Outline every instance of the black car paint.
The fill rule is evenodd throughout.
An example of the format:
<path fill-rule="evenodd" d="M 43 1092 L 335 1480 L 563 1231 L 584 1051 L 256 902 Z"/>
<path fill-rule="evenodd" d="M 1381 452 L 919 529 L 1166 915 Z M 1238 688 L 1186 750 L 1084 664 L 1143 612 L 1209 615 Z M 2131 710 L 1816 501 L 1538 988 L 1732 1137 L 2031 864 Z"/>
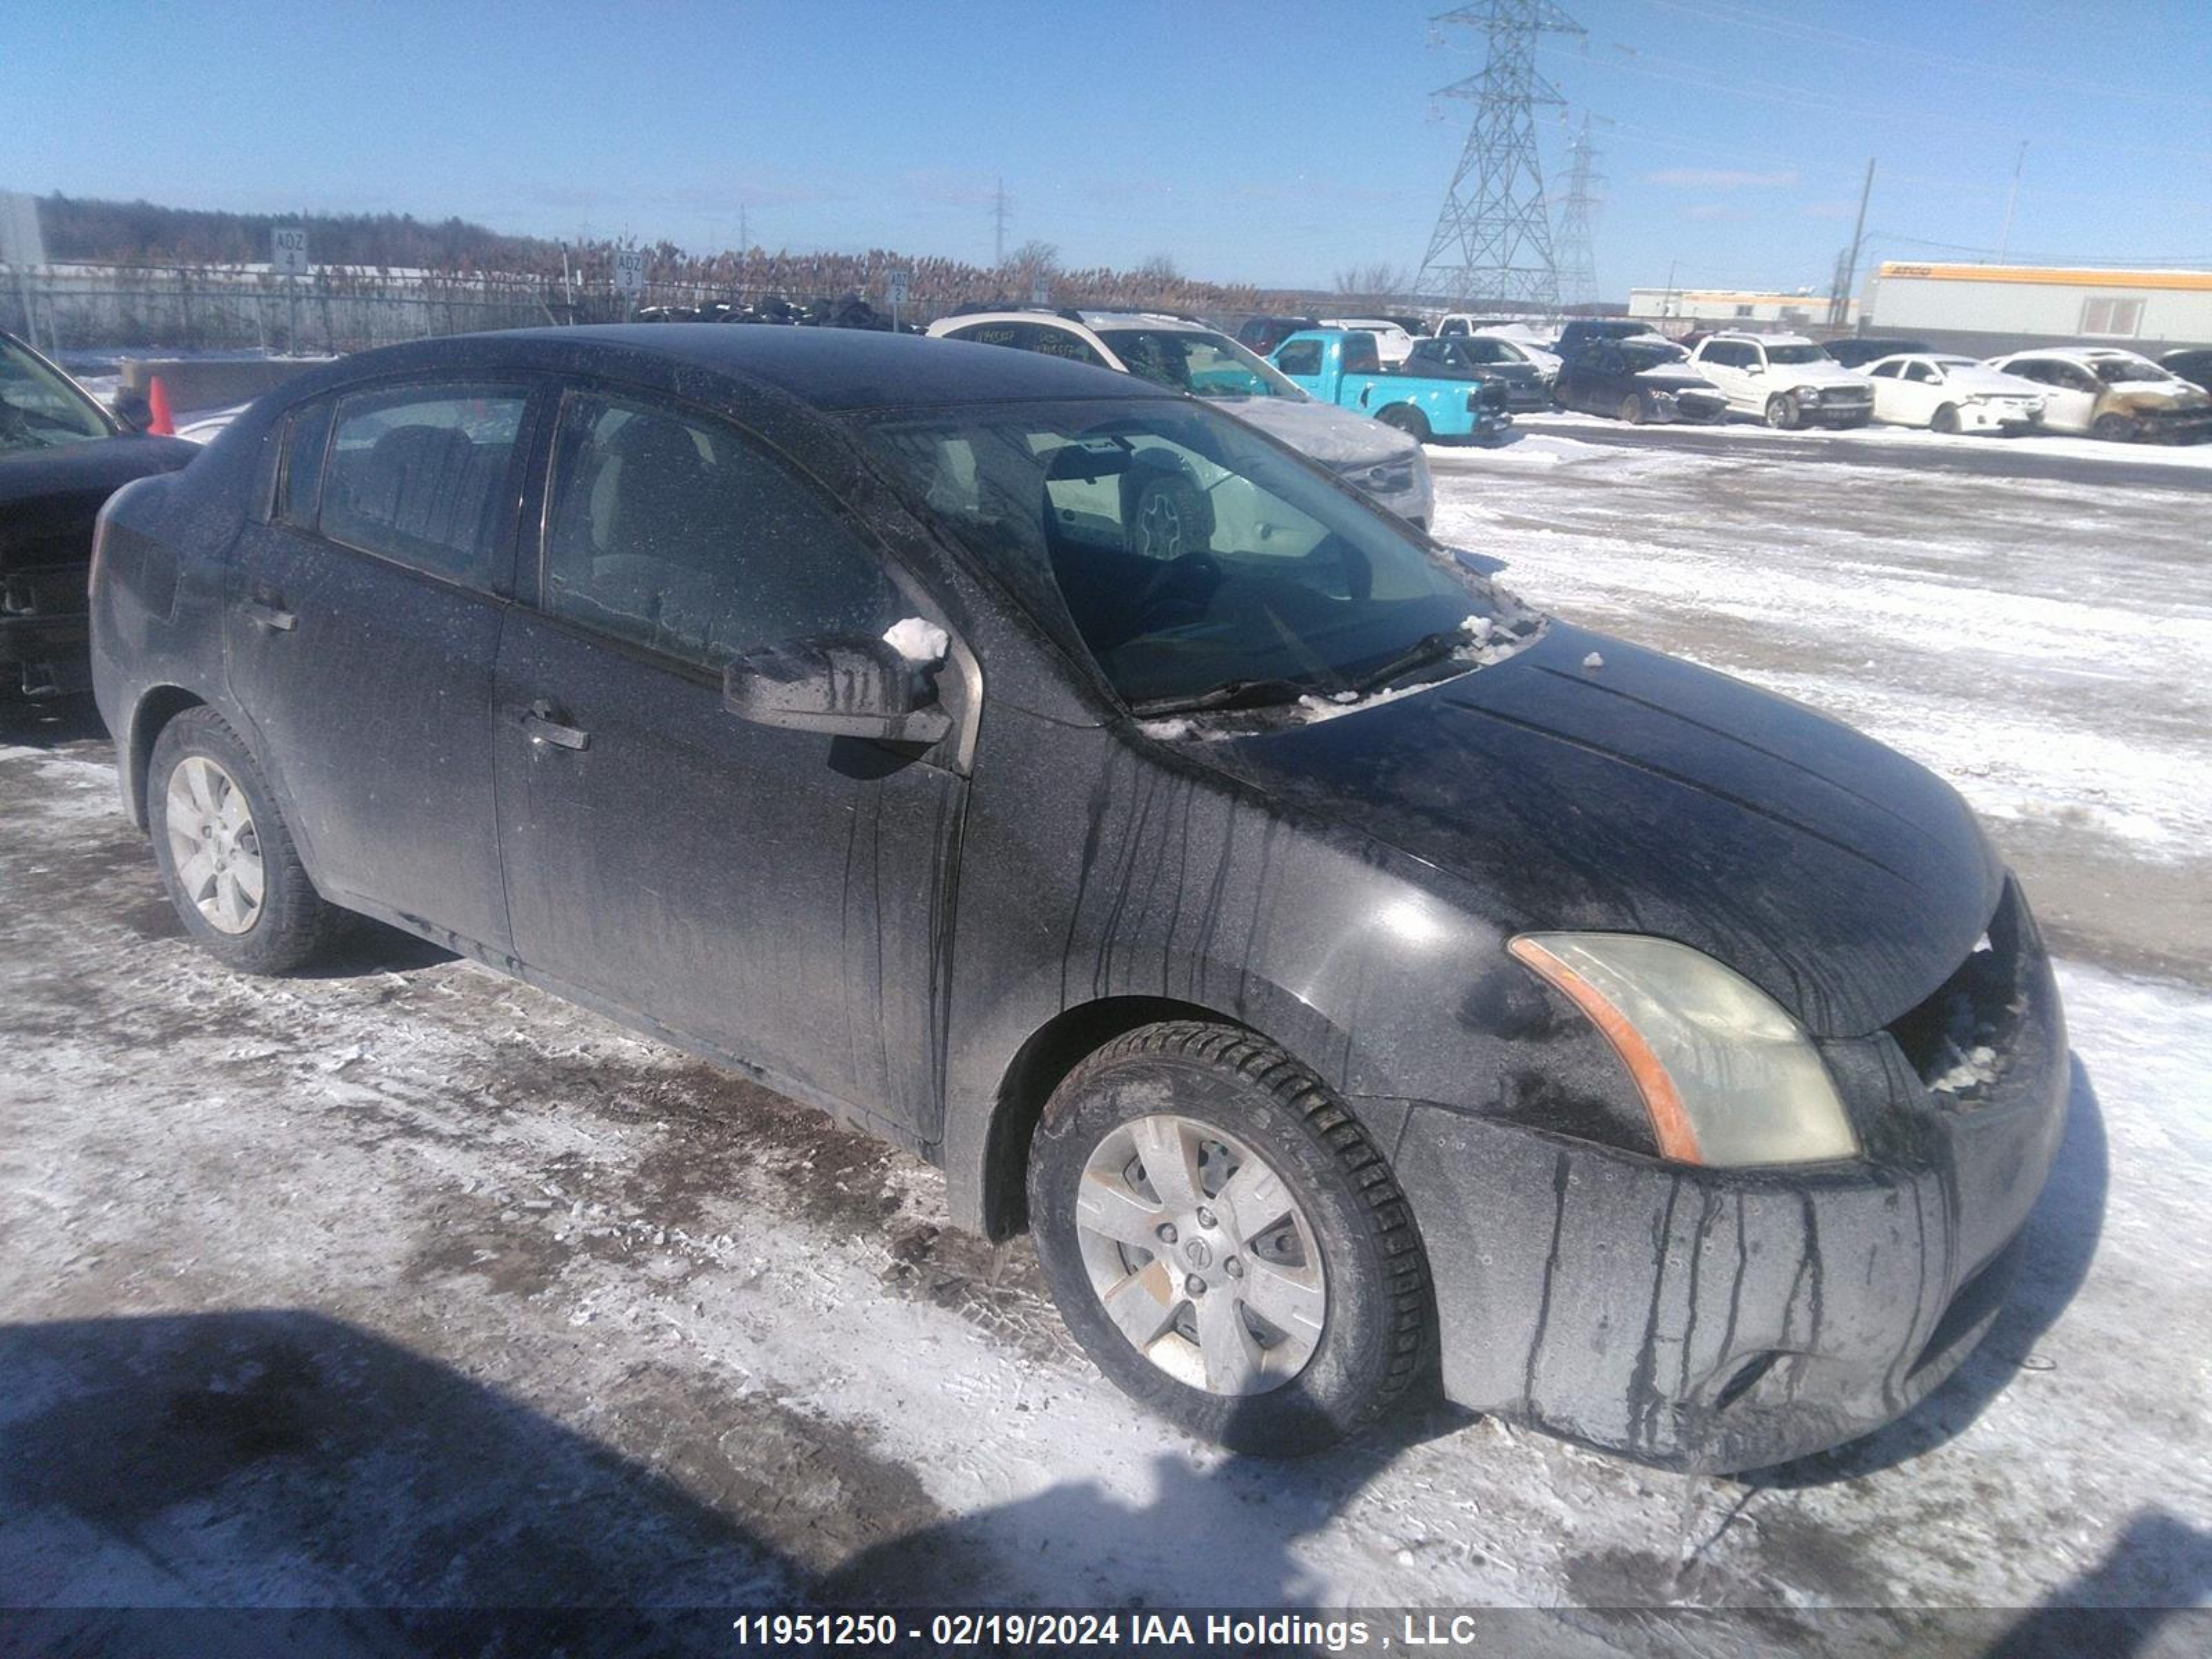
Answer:
<path fill-rule="evenodd" d="M 1609 416 L 1619 416 L 1630 398 L 1636 399 L 1643 420 L 1717 422 L 1727 413 L 1726 397 L 1686 361 L 1638 369 L 1629 352 L 1610 341 L 1591 343 L 1564 361 L 1552 392 L 1560 407 Z"/>
<path fill-rule="evenodd" d="M 1541 370 L 1532 362 L 1472 364 L 1461 359 L 1464 338 L 1417 338 L 1400 372 L 1432 378 L 1462 380 L 1503 388 L 1505 408 L 1516 413 L 1549 409 L 1553 400 Z"/>
<path fill-rule="evenodd" d="M 1921 1358 L 1957 1294 L 2014 1231 L 2048 1169 L 2064 1075 L 2055 997 L 2022 1029 L 2012 1108 L 1948 1127 L 1886 1027 L 1943 987 L 1997 911 L 2003 872 L 1963 803 L 1931 775 L 1844 727 L 1722 677 L 1562 624 L 1520 656 L 1330 720 L 1225 722 L 1218 738 L 1154 737 L 1115 704 L 1045 597 L 957 548 L 864 461 L 851 428 L 869 409 L 997 399 L 1157 398 L 1125 377 L 1030 355 L 860 334 L 663 325 L 462 338 L 387 349 L 313 373 L 253 406 L 186 475 L 130 490 L 112 507 L 94 594 L 96 683 L 138 821 L 152 733 L 181 701 L 207 702 L 254 743 L 317 884 L 343 901 L 747 1072 L 943 1164 L 956 1223 L 997 1236 L 1018 1229 L 1028 1132 L 1054 1080 L 1087 1049 L 1146 1020 L 1198 1014 L 1264 1032 L 1328 1079 L 1396 1164 L 1438 1275 L 1445 1385 L 1453 1399 L 1681 1467 L 1746 1468 L 1863 1433 L 1938 1382 L 1968 1346 Z M 898 568 L 916 608 L 955 639 L 939 686 L 954 731 L 925 754 L 736 722 L 707 677 L 586 638 L 532 607 L 544 443 L 504 502 L 512 567 L 483 598 L 372 592 L 369 575 L 255 596 L 249 547 L 270 486 L 270 434 L 289 408 L 358 380 L 485 374 L 606 382 L 725 412 L 803 467 Z M 1687 1170 L 1652 1158 L 1627 1079 L 1595 1030 L 1504 953 L 1516 932 L 1562 927 L 1665 933 L 1699 945 L 1765 988 L 1820 1036 L 1868 1152 L 1847 1170 Z M 243 602 L 388 608 L 386 647 L 328 659 L 264 692 L 242 665 L 313 635 L 238 619 Z M 591 732 L 587 750 L 546 752 L 521 726 L 535 704 Z M 313 732 L 288 736 L 268 698 L 314 704 Z M 1723 1401 L 1750 1357 L 1794 1354 Z M 2048 981 L 2031 928 L 2019 958 L 2026 981 Z M 1911 1299 L 1846 1292 L 1861 1278 Z"/>
<path fill-rule="evenodd" d="M 1912 338 L 1879 337 L 1847 337 L 1823 342 L 1822 349 L 1831 358 L 1845 368 L 1856 369 L 1887 356 L 1902 355 L 1929 355 L 1932 349 L 1923 342 Z"/>
<path fill-rule="evenodd" d="M 2160 366 L 2177 377 L 2212 392 L 2212 348 L 2200 347 L 2178 349 L 2165 353 L 2159 360 Z"/>
<path fill-rule="evenodd" d="M 0 453 L 0 692 L 82 690 L 87 684 L 85 593 L 94 521 L 101 506 L 118 488 L 140 477 L 181 468 L 199 453 L 197 446 L 177 440 L 129 434 L 88 395 L 84 401 L 113 435 L 49 447 Z M 12 336 L 0 335 L 0 345 L 27 353 L 29 349 Z M 62 371 L 41 357 L 41 364 L 65 380 Z"/>

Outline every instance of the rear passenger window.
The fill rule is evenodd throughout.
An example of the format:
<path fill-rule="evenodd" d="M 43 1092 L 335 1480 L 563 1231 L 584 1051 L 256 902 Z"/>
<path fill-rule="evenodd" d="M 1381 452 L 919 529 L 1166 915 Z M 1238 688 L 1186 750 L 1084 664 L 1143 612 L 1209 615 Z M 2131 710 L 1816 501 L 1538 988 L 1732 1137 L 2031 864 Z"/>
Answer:
<path fill-rule="evenodd" d="M 324 536 L 443 577 L 488 586 L 508 474 L 528 394 L 517 386 L 447 386 L 361 394 L 337 404 L 318 522 Z"/>
<path fill-rule="evenodd" d="M 319 400 L 294 410 L 289 417 L 278 483 L 276 517 L 280 522 L 304 528 L 313 528 L 316 522 L 325 453 L 328 439 L 331 406 L 328 400 Z"/>
<path fill-rule="evenodd" d="M 711 669 L 746 651 L 810 636 L 845 634 L 878 635 L 911 611 L 874 558 L 817 495 L 729 423 L 610 396 L 574 393 L 563 402 L 545 538 L 542 605 L 548 611 Z"/>

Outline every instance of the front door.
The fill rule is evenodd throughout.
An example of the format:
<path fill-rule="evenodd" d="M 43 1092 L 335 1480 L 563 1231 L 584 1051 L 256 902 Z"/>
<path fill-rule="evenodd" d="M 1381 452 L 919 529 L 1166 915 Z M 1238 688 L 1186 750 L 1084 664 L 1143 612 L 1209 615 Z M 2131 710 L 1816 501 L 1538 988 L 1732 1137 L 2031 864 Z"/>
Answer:
<path fill-rule="evenodd" d="M 498 955 L 507 945 L 494 808 L 489 726 L 492 671 L 509 580 L 526 386 L 441 382 L 359 393 L 295 410 L 286 429 L 286 471 L 270 522 L 247 526 L 232 562 L 224 630 L 230 687 L 281 787 L 314 878 L 336 902 L 380 910 Z"/>
<path fill-rule="evenodd" d="M 810 482 L 734 423 L 642 395 L 577 389 L 563 399 L 548 480 L 537 608 L 516 608 L 502 641 L 496 678 L 497 774 L 516 952 L 530 968 L 821 1098 L 860 1108 L 881 1127 L 918 1140 L 936 1138 L 952 877 L 966 786 L 940 756 L 745 723 L 723 708 L 720 672 L 733 653 L 812 635 L 884 632 L 902 618 L 934 612 Z"/>

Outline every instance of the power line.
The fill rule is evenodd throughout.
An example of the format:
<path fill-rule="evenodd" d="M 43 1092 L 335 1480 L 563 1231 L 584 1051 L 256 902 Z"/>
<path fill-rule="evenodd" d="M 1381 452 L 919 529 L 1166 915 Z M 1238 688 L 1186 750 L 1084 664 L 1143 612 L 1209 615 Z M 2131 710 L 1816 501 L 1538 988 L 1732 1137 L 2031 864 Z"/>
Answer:
<path fill-rule="evenodd" d="M 1534 55 L 1539 37 L 1550 33 L 1582 36 L 1582 27 L 1548 0 L 1478 0 L 1431 18 L 1432 35 L 1442 43 L 1442 25 L 1458 24 L 1481 30 L 1487 50 L 1484 70 L 1439 90 L 1436 97 L 1467 100 L 1475 106 L 1472 125 L 1415 282 L 1416 295 L 1441 295 L 1461 307 L 1479 301 L 1526 302 L 1556 311 L 1559 298 L 1559 283 L 1534 132 L 1534 107 L 1562 105 L 1565 100 L 1534 71 Z"/>
<path fill-rule="evenodd" d="M 1560 212 L 1556 241 L 1560 298 L 1565 305 L 1584 305 L 1598 298 L 1592 239 L 1593 186 L 1603 180 L 1593 169 L 1596 156 L 1590 140 L 1591 117 L 1585 111 L 1578 131 L 1570 140 L 1566 193 Z"/>

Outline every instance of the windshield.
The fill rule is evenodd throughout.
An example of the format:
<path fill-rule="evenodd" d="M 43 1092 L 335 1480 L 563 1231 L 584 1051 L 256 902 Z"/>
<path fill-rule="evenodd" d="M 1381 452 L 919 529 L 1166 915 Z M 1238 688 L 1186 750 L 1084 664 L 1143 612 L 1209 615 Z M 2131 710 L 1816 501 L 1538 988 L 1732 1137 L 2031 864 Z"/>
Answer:
<path fill-rule="evenodd" d="M 2146 359 L 2124 358 L 2097 358 L 2092 365 L 2099 378 L 2109 384 L 2165 380 L 2171 378 L 2166 371 Z"/>
<path fill-rule="evenodd" d="M 1769 345 L 1765 350 L 1769 364 L 1798 365 L 1826 363 L 1833 362 L 1821 348 L 1810 343 Z"/>
<path fill-rule="evenodd" d="M 1516 364 L 1525 361 L 1521 353 L 1509 343 L 1494 338 L 1477 337 L 1459 343 L 1458 350 L 1462 361 L 1480 364 Z"/>
<path fill-rule="evenodd" d="M 113 431 L 97 407 L 75 384 L 12 343 L 0 339 L 0 453 L 108 438 Z"/>
<path fill-rule="evenodd" d="M 1237 688 L 1250 704 L 1295 702 L 1302 695 L 1342 696 L 1434 634 L 1460 638 L 1468 620 L 1528 615 L 1453 558 L 1234 419 L 1189 404 L 1146 401 L 972 406 L 887 413 L 869 422 L 866 441 L 908 495 L 1007 581 L 1042 623 L 1093 659 L 1119 696 L 1138 710 Z"/>
<path fill-rule="evenodd" d="M 1305 394 L 1265 362 L 1227 337 L 1208 331 L 1106 328 L 1097 333 L 1134 375 L 1170 389 L 1209 398 L 1279 397 L 1302 400 Z"/>

